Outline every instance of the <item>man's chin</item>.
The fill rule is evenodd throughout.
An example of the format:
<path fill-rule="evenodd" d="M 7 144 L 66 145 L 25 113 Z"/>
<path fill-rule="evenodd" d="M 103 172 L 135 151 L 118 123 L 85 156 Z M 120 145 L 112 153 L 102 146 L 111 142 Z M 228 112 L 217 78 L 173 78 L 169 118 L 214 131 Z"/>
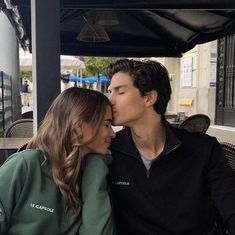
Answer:
<path fill-rule="evenodd" d="M 113 118 L 112 122 L 112 126 L 125 126 L 126 122 L 122 119 L 121 121 L 121 119 Z"/>
<path fill-rule="evenodd" d="M 112 125 L 115 126 L 122 126 L 122 124 L 119 124 L 121 123 L 116 120 L 113 120 Z"/>
<path fill-rule="evenodd" d="M 111 126 L 117 126 L 117 121 L 113 119 L 111 124 L 113 125 Z"/>

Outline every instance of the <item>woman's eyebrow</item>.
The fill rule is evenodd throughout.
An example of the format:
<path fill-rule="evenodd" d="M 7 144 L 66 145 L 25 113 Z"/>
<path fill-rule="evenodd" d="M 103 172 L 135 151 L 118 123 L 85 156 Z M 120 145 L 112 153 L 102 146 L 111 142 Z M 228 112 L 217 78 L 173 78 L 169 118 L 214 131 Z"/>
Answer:
<path fill-rule="evenodd" d="M 109 122 L 111 123 L 112 121 L 112 119 L 108 118 L 108 119 L 103 120 Z"/>

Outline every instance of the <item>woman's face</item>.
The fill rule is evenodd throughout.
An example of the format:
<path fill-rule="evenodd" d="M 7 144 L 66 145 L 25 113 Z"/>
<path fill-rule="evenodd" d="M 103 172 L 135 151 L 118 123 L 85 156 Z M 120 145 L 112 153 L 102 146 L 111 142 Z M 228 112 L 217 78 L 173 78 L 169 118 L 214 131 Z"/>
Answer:
<path fill-rule="evenodd" d="M 90 153 L 107 154 L 110 152 L 109 149 L 111 143 L 111 139 L 115 137 L 115 134 L 111 126 L 112 120 L 112 111 L 110 106 L 108 106 L 106 112 L 104 119 L 96 136 L 91 143 L 88 144 L 80 147 L 80 149 L 83 155 Z M 83 124 L 82 131 L 83 138 L 82 138 L 84 142 L 88 141 L 92 138 L 93 134 L 91 126 L 88 124 Z"/>

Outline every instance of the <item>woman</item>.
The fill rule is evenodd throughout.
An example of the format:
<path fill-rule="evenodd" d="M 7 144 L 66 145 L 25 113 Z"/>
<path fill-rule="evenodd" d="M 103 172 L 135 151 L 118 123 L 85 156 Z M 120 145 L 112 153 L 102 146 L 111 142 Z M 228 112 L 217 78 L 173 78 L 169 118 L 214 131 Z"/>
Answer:
<path fill-rule="evenodd" d="M 66 90 L 55 99 L 48 111 L 36 135 L 28 144 L 26 150 L 17 153 L 8 158 L 0 169 L 0 234 L 35 235 L 49 234 L 112 235 L 114 230 L 111 207 L 106 185 L 107 165 L 110 161 L 110 156 L 100 156 L 88 153 L 108 154 L 111 140 L 115 135 L 111 127 L 112 115 L 111 106 L 107 97 L 96 91 L 73 87 Z"/>

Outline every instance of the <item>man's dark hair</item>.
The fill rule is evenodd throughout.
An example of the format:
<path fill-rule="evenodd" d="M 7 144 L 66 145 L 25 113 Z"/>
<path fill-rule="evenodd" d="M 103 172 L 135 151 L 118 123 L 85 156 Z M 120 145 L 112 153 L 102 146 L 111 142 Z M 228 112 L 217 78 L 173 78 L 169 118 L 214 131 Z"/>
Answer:
<path fill-rule="evenodd" d="M 106 70 L 107 75 L 111 80 L 113 75 L 119 72 L 123 72 L 129 74 L 133 81 L 133 85 L 139 90 L 142 97 L 152 90 L 156 90 L 158 94 L 158 98 L 154 106 L 155 111 L 160 114 L 164 114 L 166 110 L 167 105 L 171 95 L 171 89 L 168 72 L 165 67 L 161 64 L 157 62 L 149 60 L 140 61 L 125 59 L 123 59 L 109 65 Z"/>

